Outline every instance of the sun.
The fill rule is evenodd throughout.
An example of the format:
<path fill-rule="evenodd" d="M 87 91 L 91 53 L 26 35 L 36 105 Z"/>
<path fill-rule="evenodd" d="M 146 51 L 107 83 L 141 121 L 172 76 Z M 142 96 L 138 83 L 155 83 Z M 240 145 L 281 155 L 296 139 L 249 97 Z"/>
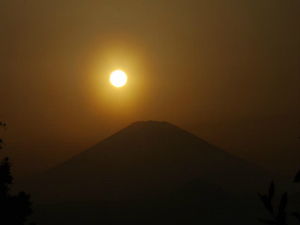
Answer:
<path fill-rule="evenodd" d="M 127 77 L 125 73 L 124 72 L 120 70 L 117 70 L 113 72 L 110 77 L 110 80 L 113 86 L 117 87 L 121 87 L 125 85 L 127 81 Z"/>

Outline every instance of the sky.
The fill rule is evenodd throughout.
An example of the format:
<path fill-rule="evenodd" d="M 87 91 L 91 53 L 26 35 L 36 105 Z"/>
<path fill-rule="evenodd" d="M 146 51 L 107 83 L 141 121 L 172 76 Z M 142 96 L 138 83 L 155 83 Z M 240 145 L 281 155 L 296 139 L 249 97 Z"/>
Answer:
<path fill-rule="evenodd" d="M 167 0 L 90 0 L 86 1 L 72 0 L 0 0 L 0 109 L 1 121 L 7 122 L 8 130 L 0 133 L 5 145 L 0 157 L 9 156 L 12 160 L 15 177 L 23 177 L 46 170 L 74 156 L 135 121 L 148 120 L 167 121 L 191 132 L 231 153 L 279 173 L 291 174 L 299 168 L 300 162 L 299 140 L 300 104 L 300 4 L 299 0 Z M 109 81 L 110 73 L 118 69 L 123 70 L 128 76 L 128 83 L 123 88 L 114 88 Z"/>

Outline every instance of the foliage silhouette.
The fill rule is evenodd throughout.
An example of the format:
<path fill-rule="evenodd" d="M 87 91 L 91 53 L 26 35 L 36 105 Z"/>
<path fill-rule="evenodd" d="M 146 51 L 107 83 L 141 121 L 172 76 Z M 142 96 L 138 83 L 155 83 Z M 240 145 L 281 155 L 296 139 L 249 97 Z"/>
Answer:
<path fill-rule="evenodd" d="M 286 206 L 288 201 L 287 192 L 284 193 L 282 197 L 278 208 L 278 212 L 277 216 L 275 216 L 272 203 L 272 199 L 275 191 L 274 182 L 272 181 L 270 186 L 268 195 L 262 195 L 258 193 L 259 196 L 263 203 L 265 208 L 270 212 L 273 218 L 272 220 L 261 219 L 259 218 L 258 220 L 266 224 L 268 224 L 287 225 L 286 210 L 285 212 Z M 300 223 L 300 214 L 297 212 L 293 212 L 291 215 L 294 216 Z M 296 183 L 300 182 L 300 171 L 299 171 L 296 176 L 294 180 Z"/>
<path fill-rule="evenodd" d="M 7 129 L 6 125 L 7 124 L 0 121 L 0 128 Z M 0 151 L 2 148 L 3 143 L 4 144 L 2 139 L 0 137 Z"/>
<path fill-rule="evenodd" d="M 257 219 L 260 221 L 266 224 L 274 224 L 283 225 L 287 224 L 287 221 L 285 209 L 287 204 L 287 192 L 282 196 L 278 210 L 278 214 L 276 218 L 273 212 L 273 207 L 271 202 L 274 195 L 274 190 L 275 190 L 274 186 L 274 182 L 272 180 L 269 190 L 269 194 L 268 198 L 267 195 L 261 196 L 258 192 L 258 194 L 260 198 L 263 202 L 265 207 L 272 215 L 274 220 Z M 299 170 L 295 177 L 294 181 L 295 183 L 299 183 L 300 181 L 300 172 Z M 300 223 L 300 213 L 296 212 L 293 212 L 291 215 L 294 216 Z"/>
<path fill-rule="evenodd" d="M 27 222 L 27 217 L 33 212 L 31 208 L 32 202 L 30 202 L 30 195 L 25 193 L 26 192 L 21 192 L 17 195 L 10 195 L 10 190 L 9 185 L 12 185 L 13 178 L 10 171 L 11 165 L 7 157 L 1 161 L 0 166 L 0 224 L 11 225 L 23 225 Z M 6 124 L 0 123 L 0 127 L 6 128 Z M 2 139 L 0 139 L 0 149 L 2 149 L 2 145 L 3 143 Z M 34 225 L 34 223 L 30 223 L 30 225 Z"/>
<path fill-rule="evenodd" d="M 296 183 L 300 182 L 300 170 L 296 175 L 294 181 Z"/>
<path fill-rule="evenodd" d="M 274 182 L 272 181 L 270 186 L 268 195 L 262 195 L 258 193 L 259 196 L 263 203 L 265 208 L 270 212 L 273 218 L 273 220 L 260 219 L 258 220 L 266 224 L 271 224 L 286 225 L 286 214 L 285 210 L 287 202 L 287 193 L 284 193 L 282 197 L 278 208 L 278 212 L 277 216 L 275 215 L 273 206 L 272 201 L 274 195 L 275 189 Z"/>
<path fill-rule="evenodd" d="M 300 183 L 300 172 L 299 170 L 295 177 L 294 182 L 296 183 Z M 292 215 L 293 216 L 300 222 L 300 213 L 296 212 L 293 212 Z"/>

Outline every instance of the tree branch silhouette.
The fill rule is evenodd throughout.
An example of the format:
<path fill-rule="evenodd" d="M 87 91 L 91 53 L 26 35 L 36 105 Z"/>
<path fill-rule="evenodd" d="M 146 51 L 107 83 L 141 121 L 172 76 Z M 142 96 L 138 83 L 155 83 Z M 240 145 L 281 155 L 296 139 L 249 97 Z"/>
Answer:
<path fill-rule="evenodd" d="M 0 163 L 0 224 L 11 225 L 24 225 L 27 221 L 28 216 L 33 212 L 31 208 L 32 204 L 30 200 L 30 195 L 20 191 L 18 195 L 11 195 L 9 186 L 12 185 L 13 178 L 11 174 L 11 164 L 8 157 L 5 157 Z M 5 123 L 0 122 L 0 128 L 7 129 Z M 0 139 L 0 149 L 2 149 L 3 141 L 4 140 Z M 34 223 L 29 224 L 34 225 Z"/>

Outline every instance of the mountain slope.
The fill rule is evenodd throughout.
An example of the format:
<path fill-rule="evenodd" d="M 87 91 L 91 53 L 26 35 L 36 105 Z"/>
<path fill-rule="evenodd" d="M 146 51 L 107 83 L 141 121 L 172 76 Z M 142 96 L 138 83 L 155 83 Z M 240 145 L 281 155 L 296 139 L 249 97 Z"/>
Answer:
<path fill-rule="evenodd" d="M 149 121 L 147 122 L 136 122 L 127 127 L 68 161 L 45 172 L 32 177 L 22 183 L 22 189 L 31 192 L 34 200 L 38 202 L 64 202 L 106 200 L 123 200 L 142 199 L 169 195 L 193 180 L 204 179 L 226 190 L 239 194 L 252 194 L 260 190 L 266 190 L 272 175 L 266 171 L 254 165 L 227 153 L 208 143 L 188 132 L 166 122 L 159 122 Z"/>

